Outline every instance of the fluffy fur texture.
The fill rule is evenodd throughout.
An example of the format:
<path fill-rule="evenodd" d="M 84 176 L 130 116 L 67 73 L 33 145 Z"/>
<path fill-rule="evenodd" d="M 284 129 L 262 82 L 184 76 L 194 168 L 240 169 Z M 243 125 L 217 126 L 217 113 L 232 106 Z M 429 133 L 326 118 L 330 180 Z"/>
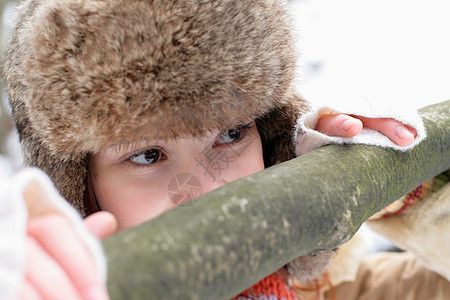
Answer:
<path fill-rule="evenodd" d="M 326 270 L 327 266 L 334 254 L 334 250 L 328 250 L 317 254 L 313 256 L 300 256 L 293 260 L 287 265 L 287 269 L 291 275 L 292 275 L 298 280 L 303 283 L 311 281 L 321 276 Z"/>
<path fill-rule="evenodd" d="M 144 139 L 167 139 L 187 135 L 199 136 L 210 130 L 223 129 L 243 119 L 256 118 L 265 146 L 266 163 L 271 164 L 293 157 L 292 133 L 293 121 L 304 104 L 291 90 L 295 61 L 295 53 L 291 39 L 289 19 L 282 1 L 238 1 L 234 0 L 208 1 L 193 0 L 179 1 L 110 0 L 106 1 L 56 0 L 40 1 L 32 0 L 24 2 L 19 14 L 18 25 L 12 36 L 5 60 L 5 74 L 8 84 L 13 111 L 24 150 L 26 163 L 43 169 L 52 177 L 63 196 L 84 214 L 83 199 L 88 154 L 104 150 L 111 146 L 131 143 Z"/>
<path fill-rule="evenodd" d="M 293 137 L 297 116 L 308 107 L 293 91 L 291 84 L 294 76 L 295 52 L 291 37 L 290 22 L 284 1 L 274 0 L 108 0 L 104 1 L 66 0 L 30 0 L 24 2 L 19 10 L 18 21 L 7 50 L 4 67 L 13 113 L 20 136 L 26 164 L 39 167 L 51 177 L 62 196 L 85 216 L 84 200 L 90 155 L 114 146 L 137 142 L 144 139 L 169 139 L 188 135 L 199 136 L 213 129 L 224 129 L 250 117 L 255 118 L 263 144 L 264 159 L 266 167 L 295 157 Z"/>

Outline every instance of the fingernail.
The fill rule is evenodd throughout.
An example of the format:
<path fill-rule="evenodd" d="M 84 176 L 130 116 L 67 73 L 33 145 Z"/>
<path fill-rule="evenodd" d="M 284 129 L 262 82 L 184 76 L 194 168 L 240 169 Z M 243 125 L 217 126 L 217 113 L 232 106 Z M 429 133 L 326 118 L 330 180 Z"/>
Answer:
<path fill-rule="evenodd" d="M 402 126 L 398 126 L 396 129 L 396 133 L 399 138 L 404 139 L 409 139 L 414 136 L 413 135 L 409 130 Z"/>
<path fill-rule="evenodd" d="M 347 131 L 351 128 L 354 123 L 353 120 L 347 120 L 343 122 L 342 126 L 345 131 Z"/>
<path fill-rule="evenodd" d="M 85 295 L 85 299 L 88 300 L 109 300 L 109 297 L 105 287 L 100 286 L 96 286 L 91 288 L 90 288 Z"/>

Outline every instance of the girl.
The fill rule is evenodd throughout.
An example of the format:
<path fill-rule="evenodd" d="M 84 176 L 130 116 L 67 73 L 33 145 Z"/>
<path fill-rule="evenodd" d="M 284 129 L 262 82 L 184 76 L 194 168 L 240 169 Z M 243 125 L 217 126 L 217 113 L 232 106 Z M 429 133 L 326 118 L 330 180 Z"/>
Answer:
<path fill-rule="evenodd" d="M 309 109 L 309 105 L 294 92 L 293 82 L 295 58 L 286 5 L 275 0 L 225 1 L 157 1 L 129 0 L 125 1 L 29 0 L 22 4 L 5 59 L 5 76 L 8 83 L 10 101 L 23 150 L 26 165 L 35 166 L 45 171 L 54 183 L 58 191 L 85 219 L 84 226 L 98 238 L 103 238 L 117 231 L 141 224 L 181 204 L 183 200 L 168 193 L 168 186 L 179 174 L 188 173 L 197 179 L 202 193 L 310 150 L 327 142 L 325 135 L 307 135 L 311 128 L 332 137 L 352 138 L 359 135 L 363 127 L 381 132 L 401 149 L 409 149 L 425 136 L 420 124 L 414 128 L 393 119 L 350 116 L 325 110 L 312 113 L 305 124 L 296 126 L 299 116 Z M 47 214 L 28 221 L 27 237 L 27 267 L 20 295 L 25 299 L 56 299 L 63 295 L 65 299 L 108 299 L 107 293 L 97 267 L 76 231 L 64 215 Z M 305 271 L 298 262 L 287 268 L 301 280 L 313 279 L 323 273 L 331 254 L 326 252 L 314 257 L 303 257 L 299 260 L 312 267 Z M 286 272 L 282 279 L 287 297 L 292 297 L 286 282 L 290 275 Z M 35 189 L 31 199 L 45 201 L 39 189 Z M 242 297 L 256 296 L 244 291 Z"/>

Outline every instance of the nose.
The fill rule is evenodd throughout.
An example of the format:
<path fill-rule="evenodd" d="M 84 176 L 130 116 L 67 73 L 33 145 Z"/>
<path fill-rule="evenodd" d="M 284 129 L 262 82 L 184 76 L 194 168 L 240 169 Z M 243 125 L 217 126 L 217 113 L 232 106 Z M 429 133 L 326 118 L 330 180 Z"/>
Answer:
<path fill-rule="evenodd" d="M 222 186 L 226 184 L 227 182 L 226 180 L 219 176 L 220 177 L 212 178 L 210 175 L 206 174 L 206 175 L 200 171 L 201 172 L 196 172 L 197 176 L 198 176 L 201 187 L 201 191 L 199 196 L 205 194 Z"/>
<path fill-rule="evenodd" d="M 217 170 L 218 166 L 217 161 L 210 159 L 209 155 L 217 155 L 216 150 L 210 148 L 209 144 L 199 142 L 190 140 L 186 141 L 179 142 L 180 148 L 178 152 L 178 156 L 176 176 L 172 178 L 169 184 L 169 196 L 175 205 L 189 206 L 188 202 L 227 183 L 230 179 L 225 176 L 226 168 L 221 172 Z M 205 151 L 211 151 L 206 154 Z"/>
<path fill-rule="evenodd" d="M 225 174 L 218 174 L 214 168 L 217 167 L 208 163 L 206 160 L 196 159 L 191 162 L 190 166 L 186 169 L 186 173 L 191 174 L 191 183 L 197 187 L 198 187 L 197 196 L 200 196 L 213 190 L 227 183 L 227 181 L 224 177 Z"/>
<path fill-rule="evenodd" d="M 216 189 L 237 178 L 233 178 L 240 172 L 232 172 L 230 162 L 224 159 L 218 159 L 223 154 L 221 151 L 213 149 L 209 149 L 210 153 L 206 154 L 197 155 L 190 165 L 190 171 L 198 180 L 201 186 L 201 191 L 200 195 L 202 195 Z"/>
<path fill-rule="evenodd" d="M 189 206 L 193 204 L 196 198 L 225 184 L 227 181 L 220 177 L 213 178 L 206 172 L 199 168 L 192 168 L 179 173 L 170 180 L 168 187 L 168 195 L 172 203 L 176 206 Z"/>

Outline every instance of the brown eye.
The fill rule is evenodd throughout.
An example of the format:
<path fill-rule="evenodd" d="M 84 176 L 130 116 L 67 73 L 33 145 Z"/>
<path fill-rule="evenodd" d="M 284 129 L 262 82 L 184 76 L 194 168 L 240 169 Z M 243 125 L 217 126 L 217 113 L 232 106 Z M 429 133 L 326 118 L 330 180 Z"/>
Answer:
<path fill-rule="evenodd" d="M 241 132 L 240 128 L 232 128 L 234 129 L 230 129 L 222 133 L 218 138 L 216 143 L 219 144 L 224 144 L 233 142 L 239 139 L 241 134 Z"/>
<path fill-rule="evenodd" d="M 160 150 L 152 148 L 132 155 L 128 160 L 136 164 L 143 165 L 147 165 L 155 163 L 161 159 L 162 154 Z"/>

